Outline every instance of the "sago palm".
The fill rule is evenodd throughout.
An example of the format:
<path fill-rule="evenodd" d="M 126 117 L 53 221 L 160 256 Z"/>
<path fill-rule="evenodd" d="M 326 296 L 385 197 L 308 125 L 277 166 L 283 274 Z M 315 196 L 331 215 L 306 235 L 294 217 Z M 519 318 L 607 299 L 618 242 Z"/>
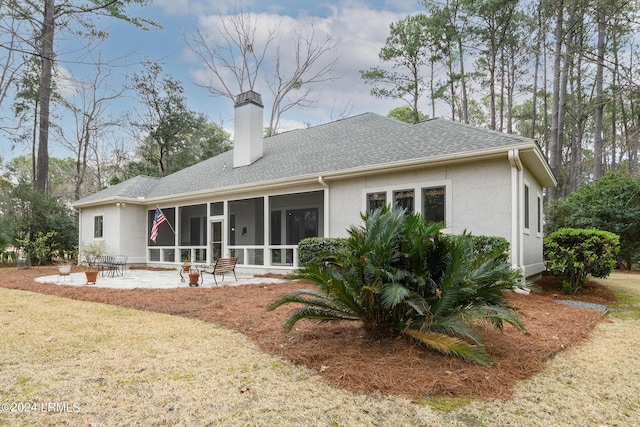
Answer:
<path fill-rule="evenodd" d="M 405 335 L 439 352 L 488 365 L 491 360 L 482 347 L 482 343 L 474 328 L 474 322 L 479 319 L 488 321 L 500 328 L 505 321 L 521 328 L 516 310 L 508 305 L 504 291 L 520 282 L 520 272 L 511 268 L 499 253 L 474 253 L 471 235 L 443 236 L 438 233 L 441 225 L 426 223 L 420 215 L 385 208 L 363 217 L 363 226 L 350 228 L 346 254 L 340 258 L 304 267 L 296 276 L 316 284 L 317 290 L 302 289 L 280 297 L 269 306 L 269 310 L 291 303 L 302 304 L 284 321 L 285 330 L 290 330 L 298 320 L 307 319 L 318 322 L 350 320 L 361 321 L 367 331 L 375 335 L 392 333 Z"/>

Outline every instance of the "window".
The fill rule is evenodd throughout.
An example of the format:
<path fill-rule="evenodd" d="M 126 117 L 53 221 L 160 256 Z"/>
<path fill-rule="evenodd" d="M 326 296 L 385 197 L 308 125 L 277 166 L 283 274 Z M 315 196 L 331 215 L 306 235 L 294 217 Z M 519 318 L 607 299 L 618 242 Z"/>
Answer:
<path fill-rule="evenodd" d="M 404 209 L 410 213 L 414 211 L 414 190 L 412 189 L 410 190 L 402 190 L 393 192 L 394 203 L 394 207 Z"/>
<path fill-rule="evenodd" d="M 408 213 L 417 213 L 422 215 L 427 222 L 443 224 L 442 232 L 452 233 L 452 182 L 448 179 L 441 180 L 433 180 L 390 186 L 369 188 L 362 191 L 362 210 L 370 214 L 381 206 L 388 206 L 394 209 L 403 209 Z"/>
<path fill-rule="evenodd" d="M 378 192 L 372 193 L 367 194 L 367 212 L 372 213 L 376 210 L 386 205 L 386 192 Z"/>
<path fill-rule="evenodd" d="M 95 216 L 94 219 L 94 238 L 102 238 L 103 236 L 103 216 L 101 215 L 99 216 Z"/>
<path fill-rule="evenodd" d="M 439 186 L 441 187 L 422 188 L 423 206 L 422 214 L 426 221 L 444 223 L 446 222 L 445 207 L 446 203 L 445 194 L 445 186 Z"/>
<path fill-rule="evenodd" d="M 524 189 L 524 226 L 525 230 L 529 230 L 530 226 L 530 215 L 529 211 L 530 207 L 529 196 L 529 186 L 525 184 Z"/>
<path fill-rule="evenodd" d="M 542 200 L 540 195 L 538 195 L 537 200 L 537 231 L 538 235 L 540 235 L 542 231 Z"/>

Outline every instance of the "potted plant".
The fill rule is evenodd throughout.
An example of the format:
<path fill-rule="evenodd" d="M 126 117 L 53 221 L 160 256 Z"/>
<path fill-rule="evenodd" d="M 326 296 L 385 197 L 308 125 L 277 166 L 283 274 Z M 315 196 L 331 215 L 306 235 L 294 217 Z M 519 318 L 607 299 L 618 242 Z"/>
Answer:
<path fill-rule="evenodd" d="M 88 266 L 88 270 L 84 271 L 87 279 L 87 284 L 95 284 L 97 279 L 98 270 L 96 264 L 96 260 L 100 257 L 106 255 L 107 251 L 107 244 L 103 241 L 97 241 L 99 242 L 94 242 L 83 245 L 81 251 L 83 255 Z"/>
<path fill-rule="evenodd" d="M 192 286 L 198 286 L 199 278 L 200 278 L 200 274 L 198 270 L 192 267 L 189 271 L 189 285 Z"/>
<path fill-rule="evenodd" d="M 185 273 L 189 273 L 191 267 L 191 263 L 189 261 L 189 257 L 183 251 L 181 259 L 182 263 L 182 271 Z"/>

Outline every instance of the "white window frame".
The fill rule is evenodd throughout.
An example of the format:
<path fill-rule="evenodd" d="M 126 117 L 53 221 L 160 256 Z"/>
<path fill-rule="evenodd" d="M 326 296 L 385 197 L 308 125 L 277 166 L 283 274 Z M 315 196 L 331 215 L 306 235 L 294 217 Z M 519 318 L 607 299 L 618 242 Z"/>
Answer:
<path fill-rule="evenodd" d="M 524 180 L 522 191 L 522 221 L 523 231 L 525 235 L 530 235 L 531 228 L 531 217 L 530 213 L 531 209 L 531 188 L 530 183 Z M 528 218 L 528 224 L 526 223 Z"/>
<path fill-rule="evenodd" d="M 536 214 L 537 216 L 536 235 L 538 238 L 542 238 L 543 230 L 543 213 L 544 207 L 542 194 L 540 192 L 536 192 L 537 194 L 537 201 L 536 210 L 537 208 Z"/>

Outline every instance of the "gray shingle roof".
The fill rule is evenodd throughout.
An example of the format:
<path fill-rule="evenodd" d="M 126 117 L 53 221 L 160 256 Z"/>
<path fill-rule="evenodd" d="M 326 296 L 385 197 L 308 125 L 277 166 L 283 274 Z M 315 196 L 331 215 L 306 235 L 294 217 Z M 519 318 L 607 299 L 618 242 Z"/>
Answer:
<path fill-rule="evenodd" d="M 248 166 L 233 169 L 233 150 L 226 152 L 163 178 L 137 177 L 77 201 L 76 205 L 91 203 L 116 196 L 125 197 L 144 197 L 151 199 L 201 191 L 205 191 L 312 175 L 321 175 L 329 173 L 424 158 L 445 156 L 485 149 L 504 147 L 528 142 L 534 144 L 533 140 L 515 135 L 488 130 L 443 119 L 434 119 L 416 124 L 408 124 L 371 113 L 367 113 L 327 124 L 280 134 L 264 140 L 264 157 Z"/>

